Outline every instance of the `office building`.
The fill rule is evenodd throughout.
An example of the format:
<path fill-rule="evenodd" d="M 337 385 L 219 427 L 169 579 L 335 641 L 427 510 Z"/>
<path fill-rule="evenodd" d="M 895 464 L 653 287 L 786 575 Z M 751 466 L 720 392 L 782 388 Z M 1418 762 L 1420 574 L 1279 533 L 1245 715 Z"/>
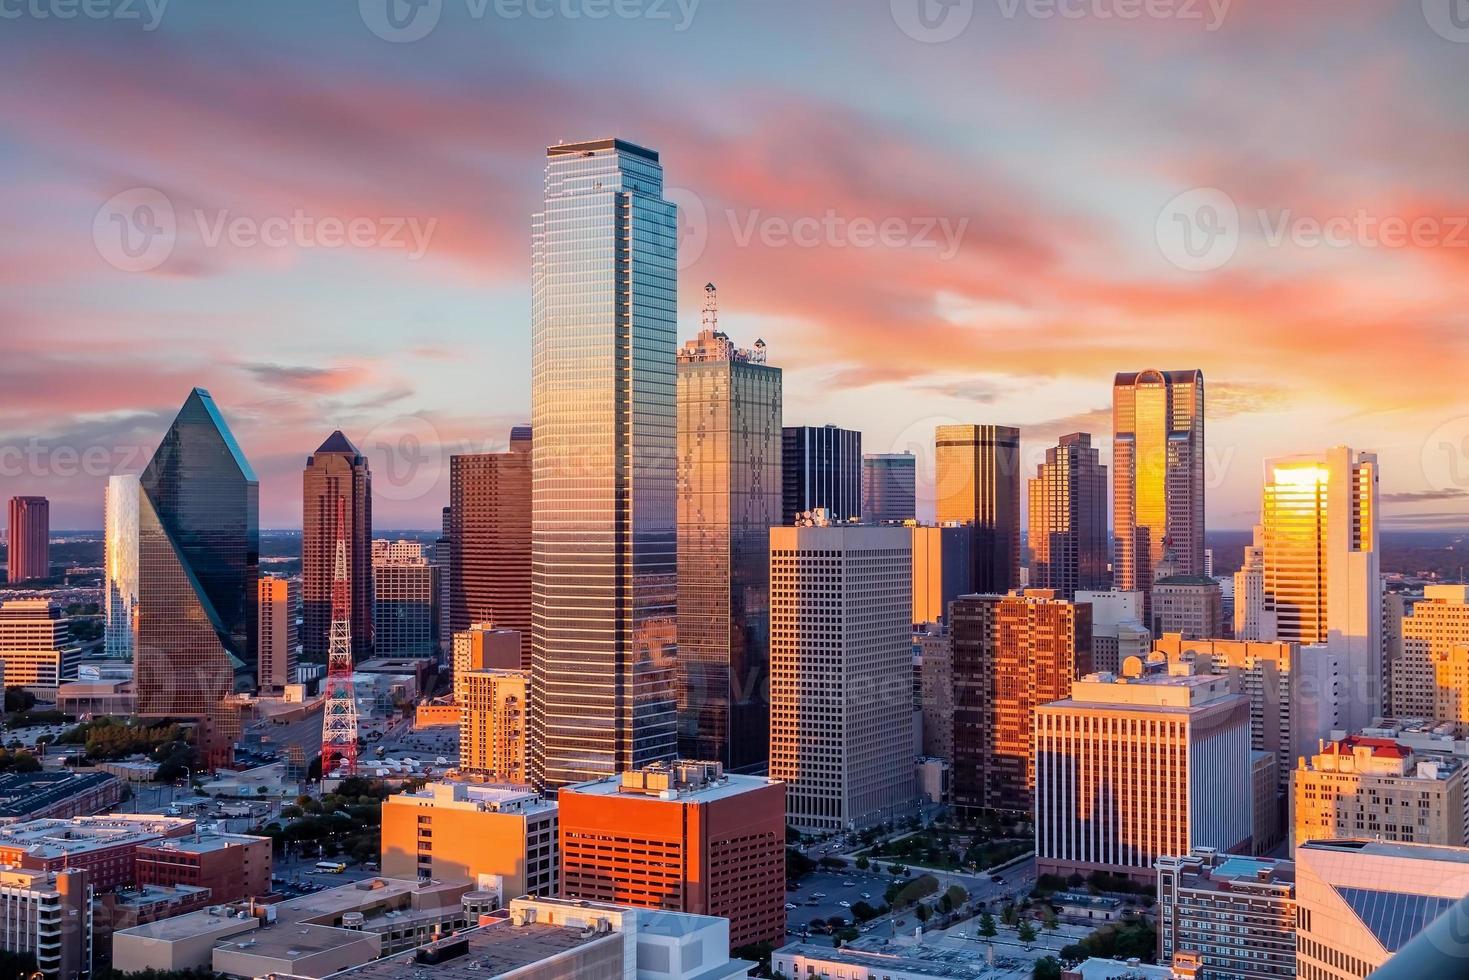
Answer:
<path fill-rule="evenodd" d="M 1392 739 L 1352 735 L 1323 744 L 1315 755 L 1300 760 L 1292 779 L 1292 842 L 1350 837 L 1414 843 L 1464 846 L 1469 843 L 1469 813 L 1466 809 L 1464 761 L 1449 754 L 1419 754 Z"/>
<path fill-rule="evenodd" d="M 1027 590 L 1007 595 L 970 595 L 953 602 L 950 635 L 953 657 L 954 702 L 954 804 L 958 808 L 1028 812 L 1031 808 L 1034 770 L 1031 752 L 1034 711 L 1038 706 L 1070 697 L 1074 678 L 1091 673 L 1091 607 L 1059 599 L 1053 590 Z"/>
<path fill-rule="evenodd" d="M 15 599 L 0 602 L 0 667 L 5 685 L 22 687 L 39 699 L 54 702 L 62 681 L 75 679 L 81 656 L 81 645 L 72 639 L 70 619 L 64 616 L 60 606 L 48 599 Z"/>
<path fill-rule="evenodd" d="M 916 459 L 911 452 L 881 454 L 864 454 L 863 459 L 862 484 L 862 519 L 865 523 L 882 524 L 916 520 Z"/>
<path fill-rule="evenodd" d="M 136 626 L 138 567 L 138 502 L 140 490 L 138 477 L 134 475 L 109 476 L 104 498 L 104 653 L 109 659 L 132 660 Z"/>
<path fill-rule="evenodd" d="M 85 870 L 40 872 L 0 867 L 0 950 L 34 956 L 39 974 L 45 980 L 79 980 L 91 976 L 93 949 L 92 889 Z"/>
<path fill-rule="evenodd" d="M 1155 863 L 1162 857 L 1190 853 L 1195 846 L 1248 854 L 1253 844 L 1252 771 L 1248 700 L 1232 692 L 1227 678 L 1188 673 L 1187 665 L 1167 665 L 1160 656 L 1143 665 L 1129 660 L 1123 676 L 1091 675 L 1073 684 L 1071 697 L 1035 709 L 1035 799 L 1038 871 L 1066 876 L 1104 871 L 1152 883 Z"/>
<path fill-rule="evenodd" d="M 956 598 L 972 592 L 973 556 L 973 534 L 970 526 L 953 524 L 938 526 L 910 524 L 912 554 L 913 598 L 911 619 L 913 624 L 948 622 L 949 604 Z"/>
<path fill-rule="evenodd" d="M 135 858 L 139 847 L 188 836 L 195 831 L 194 820 L 153 815 L 110 814 L 102 816 L 47 817 L 14 821 L 0 827 L 0 864 L 37 872 L 56 872 L 68 869 L 87 871 L 89 884 L 101 892 L 137 884 Z"/>
<path fill-rule="evenodd" d="M 46 818 L 64 819 L 94 813 L 111 808 L 120 802 L 124 787 L 123 781 L 105 772 L 77 773 L 63 769 L 29 772 L 0 773 L 0 826 L 24 820 Z"/>
<path fill-rule="evenodd" d="M 368 459 L 340 430 L 334 431 L 307 460 L 302 475 L 303 504 L 302 545 L 302 644 L 305 653 L 315 662 L 325 662 L 328 653 L 338 518 L 341 511 L 346 554 L 350 635 L 354 662 L 369 657 L 373 648 L 373 584 L 371 563 L 372 519 L 372 479 Z"/>
<path fill-rule="evenodd" d="M 506 670 L 526 669 L 525 637 L 517 630 L 497 629 L 485 623 L 473 623 L 467 629 L 454 633 L 451 664 L 455 677 L 470 671 L 487 669 Z"/>
<path fill-rule="evenodd" d="M 782 371 L 767 364 L 763 341 L 751 349 L 737 348 L 718 328 L 713 284 L 707 285 L 703 330 L 680 350 L 677 361 L 678 470 L 677 475 L 678 753 L 686 758 L 719 760 L 736 772 L 762 767 L 769 756 L 769 669 L 768 528 L 781 520 Z"/>
<path fill-rule="evenodd" d="M 1174 551 L 1177 575 L 1204 575 L 1204 439 L 1204 379 L 1201 371 L 1148 371 L 1116 374 L 1113 389 L 1113 529 L 1115 541 L 1114 587 L 1120 590 L 1146 592 L 1152 588 L 1156 567 L 1170 550 Z"/>
<path fill-rule="evenodd" d="M 1296 975 L 1296 933 L 1295 868 L 1293 862 L 1227 855 L 1208 848 L 1199 848 L 1184 856 L 1166 856 L 1157 862 L 1158 959 L 1161 964 L 1192 965 L 1199 970 L 1195 975 L 1216 980 L 1292 980 Z"/>
<path fill-rule="evenodd" d="M 1301 844 L 1295 852 L 1298 915 L 1296 973 L 1300 980 L 1363 980 L 1432 922 L 1464 897 L 1469 869 L 1469 851 L 1464 848 L 1355 840 L 1319 840 Z"/>
<path fill-rule="evenodd" d="M 1031 556 L 1029 587 L 1053 589 L 1061 599 L 1072 599 L 1078 590 L 1104 590 L 1111 584 L 1107 536 L 1107 471 L 1088 433 L 1063 434 L 1057 446 L 1047 449 L 1045 461 L 1038 465 L 1036 477 L 1029 481 L 1029 544 Z"/>
<path fill-rule="evenodd" d="M 523 787 L 482 785 L 465 781 L 443 781 L 385 798 L 382 809 L 381 864 L 383 874 L 394 877 L 478 882 L 487 877 L 498 878 L 501 895 L 553 895 L 557 889 L 557 803 Z"/>
<path fill-rule="evenodd" d="M 375 651 L 380 656 L 430 656 L 437 650 L 439 608 L 438 597 L 437 568 L 423 558 L 418 542 L 374 540 L 372 544 L 372 568 L 374 588 L 373 610 Z"/>
<path fill-rule="evenodd" d="M 970 525 L 973 531 L 971 588 L 977 593 L 1003 593 L 1020 586 L 1020 488 L 1019 429 L 993 425 L 946 425 L 937 427 L 935 437 L 935 490 L 936 518 L 939 523 L 955 522 Z"/>
<path fill-rule="evenodd" d="M 299 595 L 298 586 L 295 580 L 266 575 L 259 577 L 258 613 L 259 687 L 263 693 L 282 694 L 287 684 L 295 683 L 296 677 L 298 642 L 296 611 Z"/>
<path fill-rule="evenodd" d="M 1263 527 L 1256 525 L 1253 531 L 1253 543 L 1244 549 L 1242 568 L 1234 573 L 1233 635 L 1235 639 L 1250 641 L 1269 639 L 1263 634 L 1269 631 L 1265 623 L 1264 549 L 1263 540 Z"/>
<path fill-rule="evenodd" d="M 438 567 L 440 620 L 439 639 L 439 649 L 442 654 L 448 654 L 451 649 L 453 632 L 451 624 L 452 596 L 451 530 L 452 516 L 451 507 L 443 507 L 441 511 L 441 530 L 432 547 L 431 563 Z"/>
<path fill-rule="evenodd" d="M 918 674 L 917 691 L 919 700 L 920 734 L 919 756 L 940 759 L 953 763 L 954 755 L 954 713 L 955 709 L 952 637 L 948 630 L 933 624 L 916 627 L 913 638 L 915 652 L 915 663 Z"/>
<path fill-rule="evenodd" d="M 788 822 L 804 831 L 827 832 L 866 828 L 893 818 L 913 803 L 913 774 L 910 534 L 906 528 L 824 524 L 825 515 L 818 511 L 805 526 L 770 529 L 771 599 L 771 776 L 787 783 Z"/>
<path fill-rule="evenodd" d="M 676 755 L 676 417 L 677 207 L 663 196 L 663 171 L 656 152 L 617 138 L 548 147 L 543 211 L 535 217 L 532 240 L 532 376 L 533 466 L 531 743 L 533 778 L 540 787 L 555 787 L 635 768 Z"/>
<path fill-rule="evenodd" d="M 1089 604 L 1092 608 L 1092 657 L 1093 669 L 1098 672 L 1120 673 L 1122 664 L 1130 655 L 1144 660 L 1152 648 L 1152 634 L 1144 624 L 1144 592 L 1134 592 L 1078 590 L 1075 597 L 1075 602 Z"/>
<path fill-rule="evenodd" d="M 1448 652 L 1436 656 L 1434 660 L 1435 700 L 1432 718 L 1448 726 L 1460 737 L 1469 736 L 1469 645 L 1456 645 Z"/>
<path fill-rule="evenodd" d="M 1378 469 L 1376 456 L 1338 446 L 1324 453 L 1267 460 L 1262 507 L 1265 595 L 1264 616 L 1270 639 L 1308 644 L 1325 644 L 1342 659 L 1350 682 L 1347 724 L 1352 731 L 1367 726 L 1383 710 L 1382 584 L 1379 572 L 1378 523 Z"/>
<path fill-rule="evenodd" d="M 1451 707 L 1464 695 L 1462 687 L 1456 697 L 1453 687 L 1441 688 L 1439 684 L 1439 666 L 1450 661 L 1455 648 L 1469 645 L 1469 585 L 1427 585 L 1422 598 L 1411 604 L 1396 625 L 1402 653 L 1391 661 L 1390 672 L 1392 693 L 1389 710 L 1393 716 L 1458 722 L 1462 720 Z M 1444 679 L 1452 685 L 1453 673 L 1451 665 L 1444 673 Z M 1439 714 L 1442 707 L 1448 709 L 1449 715 Z"/>
<path fill-rule="evenodd" d="M 1216 638 L 1224 635 L 1224 620 L 1220 585 L 1216 580 L 1203 576 L 1172 575 L 1155 580 L 1151 593 L 1151 631 L 1155 637 L 1169 633 L 1177 633 L 1188 639 Z"/>
<path fill-rule="evenodd" d="M 138 621 L 135 673 L 139 715 L 202 718 L 206 726 L 201 747 L 207 759 L 228 761 L 234 718 L 220 705 L 223 698 L 237 690 L 253 690 L 257 679 L 256 644 L 259 552 L 258 481 L 208 391 L 195 387 L 164 437 L 140 479 Z"/>
<path fill-rule="evenodd" d="M 517 630 L 529 638 L 531 629 L 531 533 L 532 427 L 524 425 L 511 428 L 507 452 L 450 456 L 450 629 L 457 632 L 481 621 L 500 628 Z"/>
<path fill-rule="evenodd" d="M 824 426 L 785 426 L 782 432 L 782 524 L 789 525 L 796 523 L 797 515 L 823 507 L 837 524 L 861 519 L 862 511 L 862 433 L 828 424 Z"/>
<path fill-rule="evenodd" d="M 523 784 L 528 782 L 526 734 L 529 674 L 520 670 L 477 669 L 455 674 L 454 683 L 455 700 L 460 708 L 459 767 L 462 771 L 481 774 L 496 782 Z"/>
<path fill-rule="evenodd" d="M 12 584 L 50 578 L 49 533 L 49 501 L 43 496 L 14 496 L 9 500 L 8 522 L 7 581 Z"/>
<path fill-rule="evenodd" d="M 762 942 L 779 943 L 785 934 L 785 787 L 777 780 L 726 773 L 717 762 L 682 762 L 652 765 L 600 780 L 564 787 L 559 793 L 562 897 L 722 917 L 729 920 L 729 943 L 735 948 Z"/>
<path fill-rule="evenodd" d="M 229 834 L 198 834 L 179 838 L 170 838 L 139 844 L 134 851 L 135 883 L 140 886 L 186 886 L 207 888 L 213 902 L 226 902 L 272 893 L 272 864 L 273 842 L 269 837 Z"/>

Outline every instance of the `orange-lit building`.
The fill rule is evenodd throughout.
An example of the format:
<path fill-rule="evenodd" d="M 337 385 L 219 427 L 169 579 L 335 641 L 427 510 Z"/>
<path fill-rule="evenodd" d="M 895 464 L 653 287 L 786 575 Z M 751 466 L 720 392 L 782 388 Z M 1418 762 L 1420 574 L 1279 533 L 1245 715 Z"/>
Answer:
<path fill-rule="evenodd" d="M 64 819 L 35 819 L 9 824 L 0 829 L 0 864 L 41 872 L 56 872 L 68 869 L 86 870 L 89 882 L 100 892 L 135 884 L 135 857 L 137 849 L 170 838 L 181 838 L 194 832 L 195 823 L 192 819 L 145 815 L 113 815 Z"/>
<path fill-rule="evenodd" d="M 517 630 L 529 638 L 531 625 L 531 427 L 518 425 L 510 431 L 509 452 L 454 455 L 450 461 L 450 624 L 455 633 L 468 629 L 472 623 L 487 622 L 497 627 Z M 528 648 L 522 666 L 529 670 Z"/>
<path fill-rule="evenodd" d="M 297 656 L 297 634 L 295 614 L 298 587 L 294 581 L 276 576 L 262 575 L 258 581 L 258 648 L 259 652 L 258 685 L 262 692 L 278 693 L 296 680 Z"/>
<path fill-rule="evenodd" d="M 217 903 L 264 895 L 271 891 L 272 861 L 272 840 L 267 837 L 243 835 L 197 835 L 191 837 L 157 841 L 137 846 L 135 853 L 136 884 L 141 885 L 186 885 L 209 888 L 211 899 Z"/>
<path fill-rule="evenodd" d="M 724 917 L 730 921 L 731 948 L 762 942 L 782 943 L 785 933 L 785 784 L 761 777 L 727 774 L 719 763 L 677 762 L 655 764 L 605 779 L 573 785 L 560 790 L 561 893 L 565 897 Z"/>
<path fill-rule="evenodd" d="M 954 690 L 954 804 L 959 807 L 1021 811 L 1030 810 L 1034 769 L 1031 750 L 1033 712 L 1038 706 L 1069 697 L 1074 679 L 1091 671 L 1091 606 L 1058 599 L 1054 590 L 1027 590 L 1009 595 L 962 596 L 952 604 L 950 638 Z"/>
<path fill-rule="evenodd" d="M 454 678 L 455 699 L 460 708 L 460 770 L 481 773 L 497 781 L 518 784 L 527 783 L 525 726 L 528 700 L 529 673 L 521 670 L 471 670 Z"/>

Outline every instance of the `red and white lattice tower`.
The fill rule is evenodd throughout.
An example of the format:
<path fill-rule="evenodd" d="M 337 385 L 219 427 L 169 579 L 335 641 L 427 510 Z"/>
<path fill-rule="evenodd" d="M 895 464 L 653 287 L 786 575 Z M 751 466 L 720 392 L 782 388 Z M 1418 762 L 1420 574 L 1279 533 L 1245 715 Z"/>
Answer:
<path fill-rule="evenodd" d="M 353 678 L 354 667 L 351 650 L 349 592 L 346 553 L 344 500 L 338 497 L 332 588 L 332 620 L 330 625 L 325 707 L 322 742 L 322 777 L 356 775 L 358 725 Z"/>

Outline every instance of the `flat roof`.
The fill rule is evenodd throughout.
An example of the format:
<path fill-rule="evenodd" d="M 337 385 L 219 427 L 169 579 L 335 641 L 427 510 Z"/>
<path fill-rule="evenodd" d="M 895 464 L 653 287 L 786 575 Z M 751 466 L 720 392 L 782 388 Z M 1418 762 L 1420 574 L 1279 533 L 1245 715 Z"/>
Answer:
<path fill-rule="evenodd" d="M 108 781 L 117 781 L 117 777 L 107 772 L 77 773 L 65 771 L 43 771 L 28 773 L 16 772 L 0 774 L 0 818 L 22 818 L 50 807 L 71 797 L 105 785 Z"/>
<path fill-rule="evenodd" d="M 744 793 L 774 785 L 781 785 L 781 781 L 765 777 L 726 773 L 721 780 L 696 788 L 678 788 L 676 796 L 666 801 L 658 793 L 632 789 L 622 791 L 620 774 L 564 787 L 560 792 L 599 797 L 616 797 L 664 802 L 705 802 L 739 796 Z"/>
<path fill-rule="evenodd" d="M 426 952 L 441 950 L 461 941 L 467 942 L 468 952 L 431 966 L 418 963 L 415 951 L 405 951 L 332 975 L 364 980 L 395 980 L 411 972 L 414 966 L 431 971 L 435 980 L 484 980 L 566 952 L 598 943 L 613 943 L 620 946 L 624 937 L 618 933 L 585 935 L 580 927 L 565 927 L 536 923 L 514 926 L 507 919 L 466 931 L 420 948 Z"/>
<path fill-rule="evenodd" d="M 20 849 L 30 855 L 42 858 L 61 857 L 122 846 L 148 844 L 160 841 L 170 832 L 192 827 L 196 824 L 192 818 L 156 816 L 130 817 L 107 815 L 95 817 L 45 818 L 18 822 L 0 827 L 0 847 Z"/>
<path fill-rule="evenodd" d="M 216 913 L 208 909 L 202 909 L 181 915 L 168 917 L 117 932 L 113 935 L 173 942 L 182 941 L 207 935 L 231 935 L 248 930 L 257 930 L 261 922 L 253 917 L 244 918 Z"/>
<path fill-rule="evenodd" d="M 181 851 L 191 853 L 202 853 L 213 852 L 261 841 L 269 841 L 269 838 L 246 835 L 196 835 L 189 838 L 167 839 L 143 845 L 149 847 L 172 851 Z"/>
<path fill-rule="evenodd" d="M 547 147 L 547 156 L 550 157 L 613 149 L 642 157 L 655 163 L 660 160 L 657 152 L 622 139 L 613 137 L 568 143 L 562 143 Z"/>
<path fill-rule="evenodd" d="M 214 950 L 294 960 L 302 956 L 340 948 L 364 939 L 369 939 L 374 934 L 317 924 L 287 923 L 266 926 L 216 944 Z"/>
<path fill-rule="evenodd" d="M 1469 864 L 1469 848 L 1444 845 L 1420 844 L 1374 840 L 1350 839 L 1321 839 L 1301 843 L 1297 847 L 1303 849 L 1355 853 L 1377 856 Z"/>

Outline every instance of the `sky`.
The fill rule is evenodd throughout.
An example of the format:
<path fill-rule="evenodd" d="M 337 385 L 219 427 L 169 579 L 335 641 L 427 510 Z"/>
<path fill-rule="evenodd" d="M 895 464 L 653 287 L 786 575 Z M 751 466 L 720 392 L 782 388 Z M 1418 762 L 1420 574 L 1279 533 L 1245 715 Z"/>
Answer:
<path fill-rule="evenodd" d="M 1020 425 L 1027 466 L 1061 433 L 1086 430 L 1108 446 L 1111 378 L 1119 371 L 1202 368 L 1207 382 L 1208 526 L 1245 529 L 1256 520 L 1264 458 L 1346 445 L 1379 453 L 1387 527 L 1469 527 L 1469 188 L 1469 32 L 1445 0 L 356 0 L 0 0 L 0 494 L 48 495 L 54 528 L 99 528 L 106 474 L 140 471 L 192 386 L 209 388 L 260 477 L 262 527 L 300 526 L 300 470 L 309 452 L 340 427 L 372 457 L 378 527 L 435 527 L 447 498 L 447 454 L 504 448 L 510 426 L 529 417 L 529 234 L 548 144 L 615 135 L 658 150 L 680 215 L 680 338 L 697 333 L 705 282 L 718 284 L 721 327 L 743 346 L 761 337 L 785 375 L 785 422 L 860 428 L 866 452 L 915 451 L 922 481 L 931 484 L 933 427 L 955 421 Z"/>

